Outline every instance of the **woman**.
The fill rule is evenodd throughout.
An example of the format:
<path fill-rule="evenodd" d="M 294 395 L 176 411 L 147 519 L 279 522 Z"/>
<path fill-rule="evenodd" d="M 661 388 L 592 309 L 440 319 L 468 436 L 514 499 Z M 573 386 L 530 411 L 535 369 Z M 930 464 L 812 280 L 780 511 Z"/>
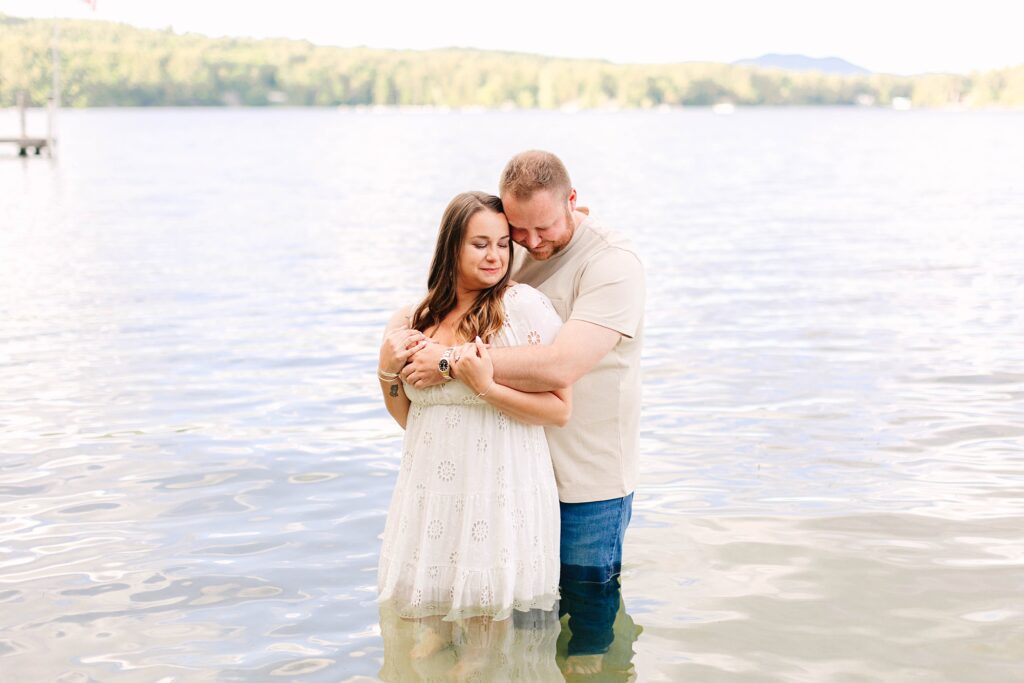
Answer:
<path fill-rule="evenodd" d="M 499 622 L 518 610 L 552 610 L 557 599 L 559 572 L 559 513 L 557 491 L 542 425 L 565 425 L 571 412 L 570 390 L 528 394 L 495 383 L 487 346 L 551 343 L 562 323 L 545 296 L 530 287 L 510 282 L 512 243 L 499 198 L 479 191 L 457 195 L 445 209 L 428 278 L 428 294 L 418 306 L 397 311 L 388 325 L 380 352 L 379 379 L 388 411 L 406 431 L 401 468 L 386 522 L 378 579 L 379 601 L 390 604 L 404 618 L 453 621 L 480 617 Z M 410 356 L 431 342 L 447 346 L 459 379 L 423 391 L 400 381 L 398 375 Z M 437 643 L 421 642 L 421 652 L 436 649 Z"/>

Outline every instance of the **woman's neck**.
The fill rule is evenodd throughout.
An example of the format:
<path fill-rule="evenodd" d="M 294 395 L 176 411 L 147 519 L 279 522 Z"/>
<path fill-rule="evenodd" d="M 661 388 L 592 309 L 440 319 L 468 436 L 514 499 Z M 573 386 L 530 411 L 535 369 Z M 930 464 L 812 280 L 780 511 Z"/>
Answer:
<path fill-rule="evenodd" d="M 456 292 L 456 300 L 454 308 L 450 311 L 433 327 L 426 330 L 427 335 L 442 343 L 455 344 L 454 337 L 458 321 L 467 313 L 475 299 L 475 292 L 470 292 L 457 287 Z"/>
<path fill-rule="evenodd" d="M 460 317 L 466 313 L 471 308 L 477 297 L 477 292 L 472 290 L 468 290 L 458 286 L 456 288 L 456 301 L 454 309 L 449 315 L 453 314 Z"/>

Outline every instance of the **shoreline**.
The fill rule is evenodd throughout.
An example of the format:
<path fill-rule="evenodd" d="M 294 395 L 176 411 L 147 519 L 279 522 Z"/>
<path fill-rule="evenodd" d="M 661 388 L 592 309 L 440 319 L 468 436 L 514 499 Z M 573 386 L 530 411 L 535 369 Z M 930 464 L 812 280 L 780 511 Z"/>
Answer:
<path fill-rule="evenodd" d="M 781 111 L 816 110 L 869 111 L 971 113 L 1024 113 L 1024 105 L 987 105 L 974 107 L 965 105 L 927 106 L 913 106 L 906 108 L 888 105 L 834 104 L 773 104 L 753 105 L 720 103 L 713 105 L 659 105 L 646 107 L 638 106 L 563 107 L 553 108 L 509 106 L 488 107 L 484 106 L 381 105 L 362 104 L 356 105 L 310 105 L 288 104 L 247 105 L 227 104 L 181 104 L 65 106 L 58 111 L 165 110 L 312 110 L 363 113 L 423 113 L 456 114 L 512 113 L 528 112 L 572 114 L 601 113 L 653 113 L 712 112 L 726 115 L 735 111 Z M 29 114 L 46 112 L 46 106 L 30 106 L 25 109 Z M 0 107 L 0 115 L 18 113 L 18 107 Z M 730 111 L 715 111 L 723 105 L 729 106 Z"/>

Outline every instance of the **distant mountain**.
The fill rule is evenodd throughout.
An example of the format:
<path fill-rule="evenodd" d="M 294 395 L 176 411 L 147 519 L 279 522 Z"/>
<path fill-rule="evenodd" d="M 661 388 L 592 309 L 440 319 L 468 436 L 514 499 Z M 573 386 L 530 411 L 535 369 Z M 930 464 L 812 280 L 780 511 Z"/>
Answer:
<path fill-rule="evenodd" d="M 847 75 L 866 75 L 872 73 L 868 70 L 837 57 L 815 58 L 797 54 L 766 54 L 756 58 L 739 60 L 733 63 L 739 65 L 750 65 L 768 68 L 776 68 L 794 71 L 817 71 L 830 74 Z"/>

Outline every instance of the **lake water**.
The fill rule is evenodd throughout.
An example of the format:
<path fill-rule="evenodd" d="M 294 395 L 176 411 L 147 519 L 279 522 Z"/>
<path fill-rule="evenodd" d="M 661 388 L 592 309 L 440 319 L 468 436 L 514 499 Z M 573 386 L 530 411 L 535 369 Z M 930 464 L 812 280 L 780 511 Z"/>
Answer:
<path fill-rule="evenodd" d="M 640 481 L 626 543 L 621 621 L 602 674 L 587 681 L 1009 681 L 1024 673 L 1024 113 L 801 109 L 581 113 L 155 109 L 64 112 L 59 162 L 0 155 L 0 681 L 370 681 L 381 675 L 389 626 L 373 604 L 379 537 L 400 458 L 400 431 L 381 406 L 374 372 L 381 329 L 392 311 L 421 290 L 440 213 L 452 194 L 468 189 L 494 190 L 504 160 L 525 147 L 551 148 L 565 159 L 584 205 L 635 239 L 649 280 Z M 502 653 L 549 675 L 555 640 L 542 638 Z M 1 112 L 0 134 L 16 129 L 14 113 Z"/>

